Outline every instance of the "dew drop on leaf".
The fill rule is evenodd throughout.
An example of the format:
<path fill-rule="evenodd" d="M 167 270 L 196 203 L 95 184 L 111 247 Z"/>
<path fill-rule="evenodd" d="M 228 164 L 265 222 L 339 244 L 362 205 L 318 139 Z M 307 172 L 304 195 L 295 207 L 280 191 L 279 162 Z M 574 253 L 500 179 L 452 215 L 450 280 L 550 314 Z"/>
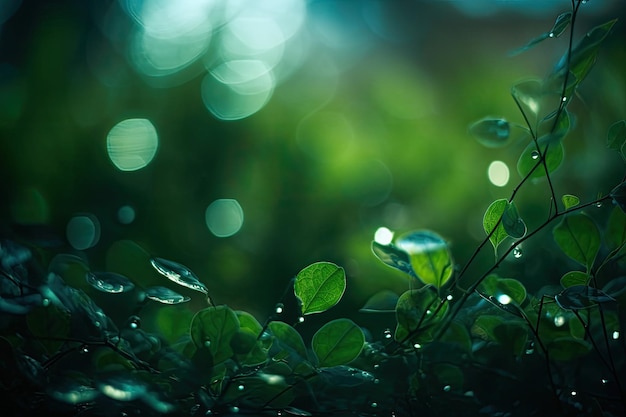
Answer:
<path fill-rule="evenodd" d="M 533 160 L 537 160 L 539 157 L 539 152 L 535 150 L 531 152 L 531 157 Z"/>
<path fill-rule="evenodd" d="M 443 391 L 445 392 L 449 392 L 451 391 L 451 387 L 450 385 L 446 385 L 443 387 Z"/>
<path fill-rule="evenodd" d="M 85 354 L 88 353 L 89 353 L 89 349 L 87 345 L 82 345 L 80 349 L 81 353 Z"/>
<path fill-rule="evenodd" d="M 275 307 L 275 312 L 276 314 L 280 314 L 283 313 L 284 309 L 284 305 L 281 303 L 277 303 Z"/>
<path fill-rule="evenodd" d="M 598 208 L 601 208 L 603 204 L 601 203 L 603 202 L 599 201 L 594 205 Z"/>
<path fill-rule="evenodd" d="M 305 320 L 306 319 L 302 316 L 301 315 L 298 319 L 298 320 L 299 323 L 303 323 Z"/>
<path fill-rule="evenodd" d="M 238 413 L 239 413 L 239 407 L 235 406 L 232 406 L 230 410 L 231 410 L 231 412 L 235 414 Z"/>
<path fill-rule="evenodd" d="M 521 248 L 518 246 L 516 246 L 513 250 L 513 256 L 517 259 L 521 258 L 523 256 L 523 252 Z"/>
<path fill-rule="evenodd" d="M 385 339 L 391 339 L 392 337 L 392 331 L 389 329 L 385 329 L 383 333 Z"/>
<path fill-rule="evenodd" d="M 421 349 L 422 346 L 420 345 L 422 344 L 416 343 L 412 346 L 416 349 Z"/>
<path fill-rule="evenodd" d="M 47 298 L 43 298 L 42 301 L 42 306 L 44 307 L 48 307 L 50 304 L 50 300 Z"/>
<path fill-rule="evenodd" d="M 378 407 L 378 404 L 376 402 L 372 402 L 371 405 L 372 408 L 374 408 Z"/>
<path fill-rule="evenodd" d="M 554 317 L 554 325 L 557 327 L 562 327 L 565 323 L 565 318 L 563 315 L 559 314 Z"/>
<path fill-rule="evenodd" d="M 245 388 L 246 387 L 242 384 L 241 384 L 236 388 L 240 391 L 243 391 Z"/>
<path fill-rule="evenodd" d="M 601 381 L 602 384 L 605 385 L 609 382 L 608 379 L 606 379 L 602 378 Z"/>
<path fill-rule="evenodd" d="M 619 339 L 620 335 L 620 332 L 618 331 L 614 331 L 612 334 L 612 338 L 615 340 Z"/>
<path fill-rule="evenodd" d="M 129 316 L 128 324 L 131 329 L 137 329 L 139 328 L 141 323 L 141 319 L 138 316 L 134 315 L 130 317 Z"/>

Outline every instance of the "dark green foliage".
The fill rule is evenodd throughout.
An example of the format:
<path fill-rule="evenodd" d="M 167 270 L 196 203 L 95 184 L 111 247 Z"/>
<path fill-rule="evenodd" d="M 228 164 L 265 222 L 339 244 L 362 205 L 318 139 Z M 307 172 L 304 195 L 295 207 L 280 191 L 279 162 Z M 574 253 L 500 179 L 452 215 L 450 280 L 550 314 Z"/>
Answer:
<path fill-rule="evenodd" d="M 187 267 L 175 261 L 151 256 L 123 241 L 109 251 L 109 264 L 125 275 L 91 270 L 88 260 L 69 254 L 46 254 L 45 249 L 0 239 L 0 310 L 3 314 L 0 342 L 0 386 L 13 399 L 8 414 L 110 415 L 401 416 L 454 415 L 517 416 L 540 415 L 618 416 L 626 411 L 624 330 L 626 218 L 626 184 L 618 180 L 608 196 L 585 202 L 575 195 L 557 193 L 551 179 L 558 167 L 566 163 L 565 139 L 576 123 L 568 107 L 582 81 L 586 78 L 616 20 L 594 27 L 574 47 L 570 46 L 546 79 L 528 79 L 515 84 L 510 91 L 526 125 L 521 127 L 502 118 L 487 117 L 470 125 L 468 132 L 489 149 L 523 141 L 517 165 L 521 180 L 509 197 L 490 202 L 481 220 L 485 237 L 465 265 L 455 265 L 451 244 L 431 230 L 408 231 L 389 243 L 371 242 L 374 257 L 405 275 L 410 287 L 399 295 L 388 289 L 372 295 L 355 318 L 333 318 L 320 325 L 308 323 L 340 303 L 347 287 L 346 270 L 332 262 L 315 262 L 295 274 L 272 314 L 260 321 L 253 314 L 213 302 L 206 284 Z M 496 272 L 511 255 L 519 259 L 522 244 L 551 232 L 552 253 L 545 253 L 546 259 L 557 259 L 567 273 L 546 277 L 540 289 L 534 288 L 528 275 L 537 271 L 527 264 L 515 277 Z M 516 200 L 519 189 L 534 186 L 527 180 L 535 179 L 549 191 L 548 218 L 536 225 L 522 219 L 525 207 Z M 581 1 L 572 2 L 572 11 L 559 14 L 551 30 L 531 40 L 516 52 L 525 51 L 548 39 L 564 35 L 569 27 L 571 37 Z M 117 297 L 133 311 L 123 320 L 113 320 L 115 311 L 103 311 L 82 287 L 102 297 Z M 608 128 L 608 146 L 624 157 L 626 124 L 622 119 Z M 491 244 L 496 258 L 485 271 L 470 268 L 484 247 Z M 190 297 L 164 286 L 148 284 L 147 272 L 157 271 L 159 278 L 194 294 Z M 160 309 L 152 328 L 142 323 L 143 308 Z M 377 313 L 387 327 L 380 333 L 371 328 Z M 608 211 L 591 211 L 611 200 L 617 206 Z"/>

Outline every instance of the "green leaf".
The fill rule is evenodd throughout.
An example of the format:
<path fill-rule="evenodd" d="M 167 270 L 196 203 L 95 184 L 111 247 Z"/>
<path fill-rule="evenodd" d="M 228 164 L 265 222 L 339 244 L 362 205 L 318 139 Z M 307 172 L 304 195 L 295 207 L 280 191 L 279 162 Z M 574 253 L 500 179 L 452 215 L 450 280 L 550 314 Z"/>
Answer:
<path fill-rule="evenodd" d="M 451 322 L 448 328 L 444 334 L 441 338 L 441 342 L 449 343 L 455 345 L 459 347 L 464 351 L 468 353 L 472 351 L 472 343 L 470 335 L 468 330 L 466 326 L 461 322 L 456 320 Z"/>
<path fill-rule="evenodd" d="M 537 142 L 545 158 L 546 164 L 550 173 L 556 170 L 562 163 L 564 155 L 563 144 L 559 141 L 553 141 L 554 137 L 550 135 L 546 135 L 539 138 Z M 518 161 L 517 166 L 518 172 L 522 177 L 526 177 L 538 163 L 539 159 L 537 148 L 532 141 L 522 153 Z M 540 166 L 531 173 L 529 178 L 540 178 L 545 176 L 545 169 Z"/>
<path fill-rule="evenodd" d="M 473 324 L 471 328 L 471 334 L 484 340 L 491 341 L 497 341 L 496 334 L 495 336 L 494 329 L 505 321 L 504 317 L 493 315 L 482 314 L 477 317 Z"/>
<path fill-rule="evenodd" d="M 563 288 L 568 288 L 574 286 L 583 285 L 587 285 L 589 281 L 590 277 L 586 272 L 578 271 L 571 271 L 566 273 L 561 277 L 560 282 Z"/>
<path fill-rule="evenodd" d="M 318 262 L 308 266 L 300 271 L 295 278 L 294 289 L 295 296 L 300 300 L 302 314 L 306 315 L 325 311 L 337 304 L 341 298 L 346 288 L 346 278 L 344 269 L 330 262 Z"/>
<path fill-rule="evenodd" d="M 402 342 L 411 333 L 415 332 L 415 336 L 411 340 L 415 342 L 425 343 L 433 340 L 434 330 L 433 326 L 441 322 L 446 315 L 448 308 L 448 303 L 443 303 L 438 296 L 436 290 L 431 286 L 426 286 L 416 290 L 409 290 L 403 293 L 398 300 L 396 308 L 397 328 L 396 327 L 395 337 L 397 341 Z"/>
<path fill-rule="evenodd" d="M 285 349 L 289 352 L 295 352 L 300 358 L 305 359 L 307 358 L 306 348 L 301 335 L 291 326 L 286 323 L 278 321 L 273 321 L 268 324 L 269 330 L 277 340 L 281 348 Z"/>
<path fill-rule="evenodd" d="M 553 72 L 549 78 L 552 84 L 557 88 L 562 88 L 564 79 L 568 72 L 570 73 L 569 77 L 573 77 L 576 82 L 567 88 L 565 96 L 570 98 L 575 88 L 584 80 L 595 63 L 600 46 L 602 42 L 608 35 L 617 20 L 617 18 L 595 27 L 585 35 L 571 51 L 571 55 L 568 51 L 557 64 Z"/>
<path fill-rule="evenodd" d="M 567 210 L 578 205 L 579 205 L 580 201 L 578 197 L 573 195 L 566 194 L 562 196 L 562 200 L 565 210 Z"/>
<path fill-rule="evenodd" d="M 587 341 L 571 337 L 561 337 L 553 339 L 547 346 L 547 348 L 551 359 L 561 361 L 566 361 L 574 359 L 584 355 L 591 351 L 592 347 L 591 343 Z"/>
<path fill-rule="evenodd" d="M 514 202 L 512 202 L 507 204 L 506 208 L 502 216 L 502 225 L 508 236 L 509 236 L 515 239 L 522 238 L 526 234 L 527 228 L 524 222 L 520 217 Z"/>
<path fill-rule="evenodd" d="M 621 120 L 612 124 L 609 129 L 607 137 L 607 144 L 608 148 L 613 149 L 618 151 L 622 157 L 622 158 L 626 159 L 626 156 L 624 152 L 624 145 L 626 142 L 626 120 Z"/>
<path fill-rule="evenodd" d="M 263 327 L 253 315 L 247 312 L 243 311 L 235 311 L 236 314 L 239 320 L 241 330 L 242 329 L 246 329 L 256 335 L 259 335 L 263 329 Z"/>
<path fill-rule="evenodd" d="M 610 196 L 613 200 L 614 203 L 618 205 L 623 212 L 626 213 L 626 182 L 623 182 L 617 186 L 610 192 Z"/>
<path fill-rule="evenodd" d="M 556 242 L 563 252 L 572 259 L 590 269 L 594 262 L 600 247 L 600 233 L 594 222 L 587 216 L 581 213 L 564 217 L 559 224 L 557 224 L 553 230 L 553 236 Z"/>
<path fill-rule="evenodd" d="M 566 12 L 561 14 L 557 17 L 555 22 L 551 30 L 536 37 L 531 40 L 523 46 L 511 52 L 510 55 L 516 55 L 530 49 L 539 43 L 547 39 L 554 38 L 558 38 L 565 30 L 571 22 L 572 14 L 571 12 Z"/>
<path fill-rule="evenodd" d="M 447 244 L 444 239 L 434 232 L 428 231 L 417 231 L 405 234 L 398 238 L 396 242 L 397 247 L 407 253 L 409 257 L 412 269 L 419 280 L 428 285 L 432 285 L 440 289 L 451 278 L 453 271 L 453 260 Z"/>
<path fill-rule="evenodd" d="M 494 148 L 503 146 L 507 144 L 510 138 L 511 128 L 509 122 L 502 118 L 484 118 L 471 124 L 469 128 L 469 133 L 477 139 L 477 141 L 487 147 Z"/>
<path fill-rule="evenodd" d="M 623 247 L 626 243 L 626 213 L 618 207 L 614 207 L 611 212 L 608 220 L 605 235 L 606 243 L 609 250 L 613 251 L 618 248 Z"/>
<path fill-rule="evenodd" d="M 520 110 L 533 128 L 538 123 L 540 113 L 545 111 L 546 107 L 554 105 L 553 95 L 548 96 L 544 90 L 542 81 L 538 79 L 528 79 L 519 82 L 511 87 L 511 94 L 518 106 Z"/>
<path fill-rule="evenodd" d="M 415 278 L 415 275 L 411 266 L 409 256 L 407 253 L 399 249 L 392 244 L 384 245 L 374 241 L 372 243 L 372 250 L 375 256 L 385 264 L 401 271 Z"/>
<path fill-rule="evenodd" d="M 219 306 L 215 307 L 208 307 L 196 313 L 192 320 L 191 325 L 190 334 L 194 345 L 198 348 L 204 347 L 208 348 L 213 357 L 216 364 L 232 357 L 233 353 L 230 343 L 233 336 L 240 328 L 239 320 L 235 312 L 227 306 Z"/>
<path fill-rule="evenodd" d="M 508 236 L 508 235 L 502 223 L 501 219 L 508 205 L 508 201 L 505 199 L 499 199 L 491 203 L 484 215 L 483 220 L 484 231 L 488 236 L 491 232 L 489 239 L 493 246 L 497 257 L 497 248 Z"/>
<path fill-rule="evenodd" d="M 349 319 L 342 318 L 331 321 L 326 324 L 313 335 L 312 342 L 312 349 L 318 359 L 318 367 L 330 367 L 347 364 L 358 357 L 364 345 L 365 337 L 362 329 Z"/>
<path fill-rule="evenodd" d="M 508 304 L 512 301 L 519 305 L 520 305 L 525 301 L 527 294 L 525 287 L 520 281 L 510 278 L 502 278 L 494 274 L 490 274 L 481 282 L 478 288 L 480 292 L 488 296 L 493 296 L 500 304 Z"/>

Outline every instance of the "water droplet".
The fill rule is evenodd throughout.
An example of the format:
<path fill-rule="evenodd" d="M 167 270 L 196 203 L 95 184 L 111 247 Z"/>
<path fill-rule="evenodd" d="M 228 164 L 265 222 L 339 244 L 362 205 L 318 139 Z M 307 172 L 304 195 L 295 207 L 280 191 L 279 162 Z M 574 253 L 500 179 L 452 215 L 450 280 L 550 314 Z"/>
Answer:
<path fill-rule="evenodd" d="M 245 388 L 246 387 L 242 384 L 241 384 L 236 388 L 240 391 L 243 391 Z"/>
<path fill-rule="evenodd" d="M 281 303 L 277 303 L 275 307 L 275 312 L 276 314 L 280 314 L 283 313 L 284 309 L 284 305 Z"/>
<path fill-rule="evenodd" d="M 231 408 L 231 412 L 237 414 L 235 413 L 239 413 L 239 407 L 235 406 L 232 406 Z"/>
<path fill-rule="evenodd" d="M 561 327 L 565 324 L 565 320 L 566 321 L 564 316 L 560 314 L 557 314 L 554 318 L 554 325 L 557 327 Z"/>
<path fill-rule="evenodd" d="M 443 391 L 445 392 L 449 392 L 451 391 L 451 387 L 450 385 L 446 385 L 443 387 Z"/>
<path fill-rule="evenodd" d="M 374 364 L 373 367 L 375 369 L 377 369 L 381 366 L 378 364 Z"/>
<path fill-rule="evenodd" d="M 567 101 L 567 97 L 563 96 L 565 97 L 562 97 L 561 101 L 562 99 L 562 102 L 566 102 Z"/>
<path fill-rule="evenodd" d="M 420 345 L 422 344 L 416 343 L 412 346 L 416 349 L 421 349 L 422 346 Z"/>
<path fill-rule="evenodd" d="M 598 201 L 595 205 L 597 208 L 601 208 L 603 205 L 602 201 Z"/>
<path fill-rule="evenodd" d="M 538 151 L 535 150 L 531 152 L 531 157 L 533 160 L 537 160 L 539 157 L 540 156 Z"/>
<path fill-rule="evenodd" d="M 211 341 L 209 340 L 205 340 L 204 342 L 204 346 L 205 348 L 209 348 L 211 345 Z"/>
<path fill-rule="evenodd" d="M 47 298 L 43 298 L 42 301 L 42 306 L 46 307 L 50 305 L 50 300 Z"/>
<path fill-rule="evenodd" d="M 301 315 L 298 319 L 298 320 L 299 323 L 303 323 L 305 320 L 306 319 L 302 316 Z"/>
<path fill-rule="evenodd" d="M 278 410 L 277 412 L 277 416 L 282 416 L 283 415 L 281 410 Z"/>
<path fill-rule="evenodd" d="M 554 38 L 555 36 L 554 32 L 551 32 L 547 35 L 551 38 Z"/>
<path fill-rule="evenodd" d="M 205 294 L 208 295 L 208 289 L 197 277 L 190 269 L 183 265 L 176 262 L 167 260 L 162 258 L 153 258 L 149 260 L 154 269 L 161 274 L 172 281 L 180 285 Z"/>
<path fill-rule="evenodd" d="M 571 390 L 571 395 L 574 396 L 578 395 L 577 394 L 577 393 L 574 389 L 572 392 Z"/>
<path fill-rule="evenodd" d="M 385 339 L 391 339 L 392 337 L 392 331 L 389 329 L 385 329 L 383 333 Z"/>
<path fill-rule="evenodd" d="M 521 258 L 523 256 L 523 252 L 521 248 L 522 247 L 516 246 L 513 250 L 513 256 L 517 259 Z"/>
<path fill-rule="evenodd" d="M 446 296 L 446 299 L 449 301 L 453 300 L 453 296 L 454 295 L 450 294 Z"/>
<path fill-rule="evenodd" d="M 376 402 L 372 402 L 371 405 L 372 408 L 374 408 L 378 407 L 378 404 Z"/>
<path fill-rule="evenodd" d="M 80 349 L 81 353 L 85 354 L 88 353 L 89 353 L 89 349 L 87 345 L 82 345 Z"/>
<path fill-rule="evenodd" d="M 379 384 L 380 382 L 381 381 L 377 378 L 375 378 L 373 382 L 375 383 L 373 384 Z"/>
<path fill-rule="evenodd" d="M 432 313 L 432 312 L 430 309 L 426 311 L 427 316 L 428 315 L 431 315 Z"/>
<path fill-rule="evenodd" d="M 610 381 L 607 379 L 603 379 L 605 378 L 601 379 L 601 383 L 604 385 L 605 385 Z"/>
<path fill-rule="evenodd" d="M 206 411 L 205 414 L 206 415 L 211 415 L 213 414 L 212 409 L 211 411 L 210 409 Z"/>
<path fill-rule="evenodd" d="M 137 329 L 140 327 L 141 323 L 141 319 L 137 316 L 131 316 L 128 321 L 129 324 L 128 324 L 131 329 Z"/>
<path fill-rule="evenodd" d="M 96 321 L 93 322 L 93 325 L 98 328 L 102 325 L 101 324 L 100 322 L 96 320 Z"/>
<path fill-rule="evenodd" d="M 612 338 L 615 340 L 619 339 L 620 335 L 620 332 L 618 331 L 614 331 L 612 334 Z"/>

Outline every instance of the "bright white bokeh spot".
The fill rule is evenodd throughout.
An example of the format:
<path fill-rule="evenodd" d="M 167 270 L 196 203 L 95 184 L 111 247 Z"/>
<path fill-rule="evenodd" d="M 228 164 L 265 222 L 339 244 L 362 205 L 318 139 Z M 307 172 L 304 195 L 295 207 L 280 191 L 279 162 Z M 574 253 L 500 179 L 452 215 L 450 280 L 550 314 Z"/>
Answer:
<path fill-rule="evenodd" d="M 98 243 L 100 236 L 100 224 L 98 220 L 94 215 L 88 214 L 81 214 L 75 216 L 70 219 L 66 227 L 66 236 L 68 241 L 73 248 L 77 250 L 84 250 L 93 247 Z"/>
<path fill-rule="evenodd" d="M 391 243 L 393 239 L 393 232 L 389 229 L 385 227 L 380 227 L 375 231 L 374 241 L 382 245 L 387 245 Z"/>
<path fill-rule="evenodd" d="M 506 294 L 501 294 L 496 297 L 496 298 L 498 302 L 504 305 L 505 305 L 509 304 L 512 300 L 511 297 Z"/>
<path fill-rule="evenodd" d="M 489 165 L 488 172 L 488 177 L 490 182 L 496 186 L 501 187 L 505 186 L 508 183 L 510 176 L 509 168 L 504 162 L 500 161 L 494 161 Z"/>
<path fill-rule="evenodd" d="M 145 167 L 151 162 L 155 155 L 158 148 L 158 136 L 156 130 L 153 125 L 149 120 L 136 118 L 137 119 L 127 119 L 120 122 L 113 127 L 107 136 L 107 150 L 109 157 L 115 166 L 122 171 L 134 171 Z"/>
<path fill-rule="evenodd" d="M 561 327 L 566 324 L 565 323 L 566 321 L 564 316 L 559 314 L 554 317 L 554 323 L 555 327 Z"/>
<path fill-rule="evenodd" d="M 210 231 L 217 237 L 228 237 L 234 235 L 241 229 L 244 219 L 244 213 L 239 203 L 234 199 L 218 199 L 211 203 L 206 210 L 205 215 L 205 222 Z"/>
<path fill-rule="evenodd" d="M 135 218 L 135 211 L 133 207 L 128 205 L 127 205 L 120 207 L 117 214 L 118 220 L 121 224 L 129 224 L 133 222 Z"/>
<path fill-rule="evenodd" d="M 614 331 L 612 334 L 612 338 L 615 340 L 619 339 L 620 335 L 620 332 L 618 331 Z"/>

